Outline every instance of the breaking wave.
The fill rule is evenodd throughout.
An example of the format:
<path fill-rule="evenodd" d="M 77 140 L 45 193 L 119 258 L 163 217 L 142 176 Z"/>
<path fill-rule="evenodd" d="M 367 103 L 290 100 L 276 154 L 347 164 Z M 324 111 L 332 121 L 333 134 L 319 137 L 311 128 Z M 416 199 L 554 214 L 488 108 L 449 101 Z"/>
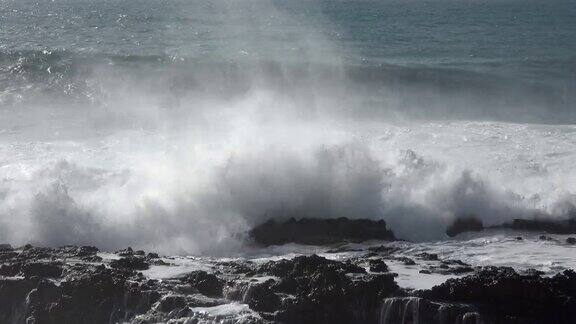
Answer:
<path fill-rule="evenodd" d="M 124 3 L 57 3 L 46 8 L 53 14 L 48 20 L 38 18 L 43 4 L 30 4 L 35 10 L 19 10 L 20 2 L 7 21 L 14 30 L 25 30 L 32 43 L 13 44 L 34 49 L 20 51 L 1 46 L 0 59 L 0 240 L 15 244 L 35 243 L 44 245 L 91 244 L 107 250 L 130 246 L 169 253 L 225 253 L 244 249 L 242 233 L 270 218 L 303 217 L 339 217 L 385 219 L 398 237 L 419 241 L 444 239 L 446 226 L 459 216 L 474 214 L 488 225 L 538 215 L 565 217 L 573 215 L 576 202 L 576 134 L 575 83 L 570 77 L 532 79 L 467 67 L 413 64 L 377 64 L 340 53 L 339 42 L 332 43 L 323 33 L 338 31 L 318 13 L 288 14 L 274 2 L 266 1 L 179 3 L 152 2 L 124 8 Z M 522 61 L 522 65 L 559 65 L 553 71 L 574 69 L 574 60 Z M 191 56 L 145 53 L 187 53 L 187 43 L 196 41 L 211 51 L 190 50 Z M 27 22 L 45 21 L 44 32 L 26 28 Z M 64 36 L 77 33 L 88 41 L 81 44 Z M 211 21 L 195 20 L 199 13 Z M 265 27 L 277 22 L 277 29 Z M 187 30 L 193 23 L 197 30 Z"/>
<path fill-rule="evenodd" d="M 34 243 L 50 245 L 93 244 L 109 250 L 129 245 L 173 253 L 221 253 L 240 248 L 241 233 L 271 217 L 322 217 L 384 218 L 399 237 L 415 240 L 443 239 L 446 226 L 457 216 L 473 214 L 493 225 L 514 218 L 545 214 L 563 217 L 573 212 L 574 190 L 569 184 L 557 186 L 560 176 L 576 177 L 571 168 L 576 132 L 571 126 L 524 125 L 495 122 L 445 120 L 450 114 L 442 111 L 445 118 L 434 119 L 434 113 L 410 115 L 420 108 L 406 95 L 404 105 L 416 108 L 405 112 L 388 93 L 397 96 L 428 79 L 430 87 L 463 88 L 467 79 L 475 89 L 482 76 L 442 71 L 429 72 L 397 67 L 351 68 L 267 62 L 198 63 L 183 59 L 165 57 L 77 56 L 71 53 L 29 52 L 2 56 L 2 78 L 9 85 L 2 95 L 0 211 L 0 236 L 14 244 Z M 449 106 L 443 90 L 433 92 Z"/>

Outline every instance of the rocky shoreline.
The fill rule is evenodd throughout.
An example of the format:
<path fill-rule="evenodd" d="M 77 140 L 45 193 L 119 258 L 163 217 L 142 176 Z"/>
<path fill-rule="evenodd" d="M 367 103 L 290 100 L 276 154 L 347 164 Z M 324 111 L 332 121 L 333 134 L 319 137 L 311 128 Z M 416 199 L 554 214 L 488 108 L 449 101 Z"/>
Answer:
<path fill-rule="evenodd" d="M 506 229 L 531 232 L 537 232 L 551 234 L 576 234 L 576 218 L 560 219 L 559 220 L 548 217 L 529 219 L 515 219 L 511 221 L 500 225 L 484 226 L 481 220 L 472 215 L 471 215 L 458 218 L 447 228 L 446 233 L 449 237 L 453 237 L 459 234 L 467 232 L 480 232 L 486 229 Z M 576 243 L 576 238 L 571 238 L 572 242 Z"/>
<path fill-rule="evenodd" d="M 0 253 L 0 323 L 156 323 L 160 322 L 183 323 L 217 322 L 223 323 L 481 323 L 573 323 L 576 319 L 576 273 L 570 269 L 549 278 L 537 272 L 519 274 L 511 268 L 499 267 L 473 268 L 458 260 L 440 260 L 437 255 L 424 253 L 418 256 L 418 260 L 438 264 L 432 271 L 459 272 L 469 275 L 451 279 L 429 290 L 407 290 L 399 287 L 386 263 L 396 257 L 392 248 L 382 244 L 362 251 L 354 257 L 332 260 L 316 255 L 305 255 L 259 263 L 246 259 L 214 259 L 209 267 L 162 280 L 149 278 L 143 274 L 149 268 L 172 268 L 171 258 L 128 248 L 114 253 L 100 253 L 97 248 L 86 246 L 53 248 L 26 246 L 17 249 L 3 244 Z M 208 311 L 228 306 L 241 310 L 233 315 Z M 416 262 L 406 257 L 404 262 Z"/>

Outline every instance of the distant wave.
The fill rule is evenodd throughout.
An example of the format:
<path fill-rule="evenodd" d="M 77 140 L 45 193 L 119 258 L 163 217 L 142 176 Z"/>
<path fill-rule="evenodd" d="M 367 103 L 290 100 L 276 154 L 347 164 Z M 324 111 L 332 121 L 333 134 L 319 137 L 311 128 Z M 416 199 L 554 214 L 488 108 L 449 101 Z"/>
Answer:
<path fill-rule="evenodd" d="M 333 65 L 318 63 L 292 63 L 273 61 L 238 61 L 194 58 L 162 55 L 116 55 L 92 53 L 74 53 L 66 51 L 21 51 L 17 52 L 0 52 L 0 77 L 5 88 L 0 94 L 0 103 L 4 106 L 39 101 L 45 103 L 57 102 L 61 104 L 67 100 L 80 100 L 88 103 L 105 104 L 107 99 L 114 96 L 118 82 L 129 82 L 145 91 L 149 88 L 164 91 L 166 102 L 192 94 L 230 96 L 241 95 L 254 86 L 264 85 L 279 92 L 292 94 L 304 91 L 337 97 L 344 94 L 342 100 L 350 102 L 354 115 L 375 118 L 455 119 L 568 124 L 576 122 L 576 111 L 572 108 L 576 102 L 576 81 L 548 82 L 544 79 L 532 82 L 462 69 L 418 65 L 414 66 L 386 65 Z M 573 69 L 569 61 L 561 60 L 557 64 L 564 64 L 567 69 Z"/>

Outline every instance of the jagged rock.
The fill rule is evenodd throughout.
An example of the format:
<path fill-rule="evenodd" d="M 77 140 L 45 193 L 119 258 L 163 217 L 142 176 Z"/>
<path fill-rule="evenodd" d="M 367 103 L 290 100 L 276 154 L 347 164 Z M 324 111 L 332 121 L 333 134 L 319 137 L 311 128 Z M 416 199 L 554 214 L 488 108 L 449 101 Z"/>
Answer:
<path fill-rule="evenodd" d="M 165 312 L 169 312 L 177 308 L 181 308 L 185 306 L 186 306 L 186 300 L 183 296 L 173 295 L 169 295 L 164 297 L 160 300 L 159 309 L 160 311 Z"/>
<path fill-rule="evenodd" d="M 478 313 L 473 306 L 468 305 L 439 303 L 416 297 L 393 297 L 384 299 L 380 313 L 381 315 L 379 321 L 380 324 L 395 324 L 399 323 L 403 324 L 414 323 L 437 324 L 455 323 L 470 324 L 483 324 L 482 317 Z"/>
<path fill-rule="evenodd" d="M 61 276 L 63 271 L 61 264 L 57 263 L 31 262 L 33 263 L 26 263 L 21 267 L 21 271 L 24 277 L 32 277 L 34 276 L 50 278 L 56 278 Z"/>
<path fill-rule="evenodd" d="M 155 259 L 159 258 L 159 255 L 156 253 L 151 253 L 153 252 L 147 254 L 147 256 L 148 259 Z"/>
<path fill-rule="evenodd" d="M 474 268 L 467 266 L 462 266 L 458 267 L 454 267 L 449 269 L 448 273 L 453 274 L 460 274 L 469 273 L 474 271 Z"/>
<path fill-rule="evenodd" d="M 152 259 L 149 261 L 151 265 L 164 266 L 168 266 L 171 264 L 161 259 Z"/>
<path fill-rule="evenodd" d="M 566 243 L 569 244 L 573 245 L 576 244 L 576 238 L 574 237 L 569 237 L 566 239 Z"/>
<path fill-rule="evenodd" d="M 426 252 L 418 254 L 418 257 L 424 260 L 431 261 L 437 261 L 438 259 L 438 255 L 434 253 L 429 253 Z"/>
<path fill-rule="evenodd" d="M 441 262 L 442 264 L 451 265 L 467 266 L 471 266 L 470 265 L 460 260 L 454 259 L 449 259 L 445 260 L 442 260 Z"/>
<path fill-rule="evenodd" d="M 524 274 L 528 276 L 541 276 L 545 274 L 545 272 L 535 269 L 531 268 L 524 271 Z"/>
<path fill-rule="evenodd" d="M 361 249 L 355 248 L 350 247 L 350 246 L 345 245 L 343 246 L 342 246 L 328 250 L 326 253 L 335 253 L 352 252 L 356 252 L 361 251 Z"/>
<path fill-rule="evenodd" d="M 13 250 L 3 250 L 5 251 L 0 251 L 0 262 L 3 262 L 8 261 L 17 257 L 19 253 Z"/>
<path fill-rule="evenodd" d="M 330 260 L 316 255 L 312 255 L 310 256 L 299 256 L 290 260 L 284 259 L 277 261 L 271 261 L 264 264 L 259 268 L 258 272 L 281 277 L 300 276 L 310 274 L 320 268 L 327 269 L 333 269 L 338 272 L 345 273 L 366 273 L 366 270 L 350 262 L 342 262 Z"/>
<path fill-rule="evenodd" d="M 133 249 L 130 247 L 125 248 L 127 249 L 120 250 L 115 252 L 117 255 L 125 257 L 128 256 L 132 256 L 134 253 Z"/>
<path fill-rule="evenodd" d="M 25 323 L 26 315 L 26 305 L 25 300 L 30 291 L 36 287 L 37 280 L 33 280 L 20 278 L 2 278 L 0 281 L 0 323 Z"/>
<path fill-rule="evenodd" d="M 93 246 L 80 246 L 82 247 L 78 247 L 76 252 L 76 256 L 90 256 L 95 254 L 100 251 L 97 248 Z"/>
<path fill-rule="evenodd" d="M 125 257 L 115 260 L 110 261 L 110 266 L 114 268 L 123 268 L 133 270 L 145 270 L 149 269 L 149 265 L 146 261 L 145 258 L 139 257 L 127 256 L 129 257 Z"/>
<path fill-rule="evenodd" d="M 0 265 L 0 275 L 2 276 L 6 276 L 10 277 L 15 276 L 21 271 L 21 264 L 19 263 L 14 263 L 12 264 L 6 264 Z"/>
<path fill-rule="evenodd" d="M 520 275 L 511 268 L 503 267 L 486 267 L 472 275 L 456 279 L 450 279 L 444 283 L 429 290 L 422 292 L 419 296 L 432 300 L 468 303 L 478 305 L 481 313 L 494 320 L 518 323 L 572 323 L 576 321 L 576 272 L 568 270 L 551 278 L 540 277 L 538 274 Z"/>
<path fill-rule="evenodd" d="M 26 245 L 23 249 L 19 254 L 18 257 L 22 259 L 28 259 L 26 260 L 37 259 L 35 260 L 42 259 L 48 259 L 55 255 L 58 252 L 54 250 L 49 248 L 41 247 L 34 247 L 30 245 Z"/>
<path fill-rule="evenodd" d="M 371 272 L 387 272 L 389 269 L 387 265 L 382 260 L 378 259 L 372 259 L 370 260 L 369 261 L 369 268 Z"/>
<path fill-rule="evenodd" d="M 273 286 L 276 282 L 273 280 L 269 280 L 263 283 L 252 284 L 247 288 L 246 292 L 243 297 L 243 302 L 249 305 L 250 308 L 257 311 L 267 312 L 271 312 L 275 311 L 280 308 L 281 304 L 281 300 L 279 296 L 273 292 Z"/>
<path fill-rule="evenodd" d="M 79 262 L 74 255 L 95 256 L 95 249 L 69 246 L 56 249 L 31 247 L 10 251 L 0 251 L 5 256 L 0 263 L 0 274 L 10 277 L 0 277 L 0 323 L 113 323 L 124 322 L 140 323 L 212 321 L 227 322 L 231 317 L 194 313 L 194 307 L 212 307 L 235 301 L 248 305 L 244 311 L 252 323 L 272 322 L 295 323 L 398 323 L 389 319 L 401 313 L 412 319 L 418 318 L 419 323 L 435 324 L 440 313 L 448 323 L 479 323 L 480 318 L 485 323 L 573 323 L 576 310 L 576 273 L 568 270 L 551 278 L 543 278 L 541 272 L 534 271 L 518 274 L 508 268 L 485 268 L 470 276 L 451 280 L 430 290 L 417 292 L 401 290 L 394 281 L 395 274 L 388 272 L 376 275 L 375 270 L 384 270 L 384 258 L 412 261 L 395 253 L 393 257 L 379 254 L 368 259 L 359 253 L 342 260 L 331 260 L 316 255 L 304 256 L 262 263 L 238 260 L 209 260 L 209 271 L 194 271 L 181 278 L 153 280 L 134 270 L 130 263 L 135 259 L 151 262 L 151 258 L 132 254 L 119 260 L 105 260 L 100 263 Z M 470 266 L 459 260 L 439 260 L 431 254 L 418 256 L 431 261 L 424 263 L 436 271 L 456 271 Z M 47 269 L 46 265 L 56 267 L 60 274 Z M 407 294 L 414 294 L 424 299 L 406 298 Z M 422 269 L 421 274 L 432 270 Z"/>
<path fill-rule="evenodd" d="M 390 254 L 397 251 L 397 249 L 398 248 L 381 245 L 379 246 L 377 246 L 368 248 L 368 251 L 373 252 L 379 253 L 383 253 Z"/>
<path fill-rule="evenodd" d="M 297 257 L 291 260 L 271 261 L 262 265 L 257 272 L 279 277 L 279 281 L 271 281 L 267 282 L 273 292 L 282 296 L 289 295 L 293 297 L 284 298 L 280 309 L 275 312 L 273 320 L 288 323 L 330 323 L 375 322 L 381 298 L 391 295 L 399 289 L 391 274 L 383 275 L 370 275 L 362 268 L 349 262 L 342 262 L 330 260 L 314 255 Z"/>
<path fill-rule="evenodd" d="M 256 243 L 264 245 L 280 245 L 288 243 L 294 243 L 314 245 L 320 245 L 331 244 L 345 241 L 358 242 L 375 239 L 376 240 L 395 240 L 394 234 L 390 230 L 386 228 L 386 223 L 382 220 L 376 221 L 363 219 L 357 220 L 351 220 L 346 218 L 330 219 L 310 219 L 306 218 L 298 220 L 292 218 L 285 222 L 279 223 L 272 219 L 265 223 L 256 227 L 250 231 L 250 235 Z"/>
<path fill-rule="evenodd" d="M 446 233 L 449 237 L 453 237 L 461 233 L 470 231 L 474 231 L 476 232 L 481 231 L 484 229 L 482 221 L 473 216 L 466 217 L 458 218 L 447 228 Z"/>
<path fill-rule="evenodd" d="M 13 250 L 12 246 L 9 244 L 0 244 L 0 251 L 9 251 Z"/>
<path fill-rule="evenodd" d="M 408 266 L 415 265 L 416 265 L 416 263 L 413 259 L 406 257 L 397 257 L 394 259 L 403 263 L 403 264 Z"/>
<path fill-rule="evenodd" d="M 201 293 L 207 296 L 212 297 L 221 297 L 223 294 L 223 281 L 221 280 L 213 274 L 210 274 L 205 271 L 199 270 L 190 273 L 185 277 L 184 281 L 190 284 L 195 288 Z"/>
<path fill-rule="evenodd" d="M 530 220 L 526 219 L 514 219 L 511 223 L 507 223 L 496 227 L 508 228 L 518 230 L 544 232 L 551 234 L 576 234 L 576 218 L 571 218 L 569 219 L 560 220 L 552 219 L 534 219 Z"/>

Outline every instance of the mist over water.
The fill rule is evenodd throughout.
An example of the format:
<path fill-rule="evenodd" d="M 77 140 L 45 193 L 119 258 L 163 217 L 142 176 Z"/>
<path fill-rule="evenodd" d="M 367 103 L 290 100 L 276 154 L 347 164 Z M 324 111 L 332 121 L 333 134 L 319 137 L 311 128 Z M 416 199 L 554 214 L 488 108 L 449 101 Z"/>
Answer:
<path fill-rule="evenodd" d="M 170 253 L 225 253 L 243 249 L 242 234 L 269 218 L 308 217 L 384 218 L 397 236 L 417 241 L 443 239 L 446 226 L 456 217 L 474 214 L 488 225 L 538 215 L 568 217 L 574 213 L 576 186 L 576 141 L 575 112 L 574 35 L 564 31 L 574 27 L 574 9 L 569 2 L 555 1 L 536 17 L 506 14 L 506 10 L 522 8 L 517 1 L 482 1 L 466 4 L 489 15 L 482 22 L 471 8 L 449 1 L 378 2 L 336 1 L 292 4 L 268 1 L 165 2 L 152 0 L 133 3 L 118 1 L 58 1 L 42 4 L 24 1 L 7 3 L 0 13 L 3 30 L 0 35 L 0 239 L 15 244 L 35 243 L 48 245 L 87 244 L 110 250 L 130 246 Z M 516 30 L 523 30 L 521 55 L 510 60 L 504 43 Z M 554 49 L 540 45 L 546 31 L 556 32 Z M 499 44 L 482 43 L 493 32 L 502 32 Z M 443 8 L 460 13 L 461 22 L 440 14 Z M 413 26 L 414 16 L 426 20 L 430 26 Z M 477 30 L 467 42 L 458 31 Z M 561 12 L 555 26 L 548 25 L 549 16 Z M 402 37 L 417 45 L 407 48 Z M 444 37 L 448 45 L 433 42 Z"/>

